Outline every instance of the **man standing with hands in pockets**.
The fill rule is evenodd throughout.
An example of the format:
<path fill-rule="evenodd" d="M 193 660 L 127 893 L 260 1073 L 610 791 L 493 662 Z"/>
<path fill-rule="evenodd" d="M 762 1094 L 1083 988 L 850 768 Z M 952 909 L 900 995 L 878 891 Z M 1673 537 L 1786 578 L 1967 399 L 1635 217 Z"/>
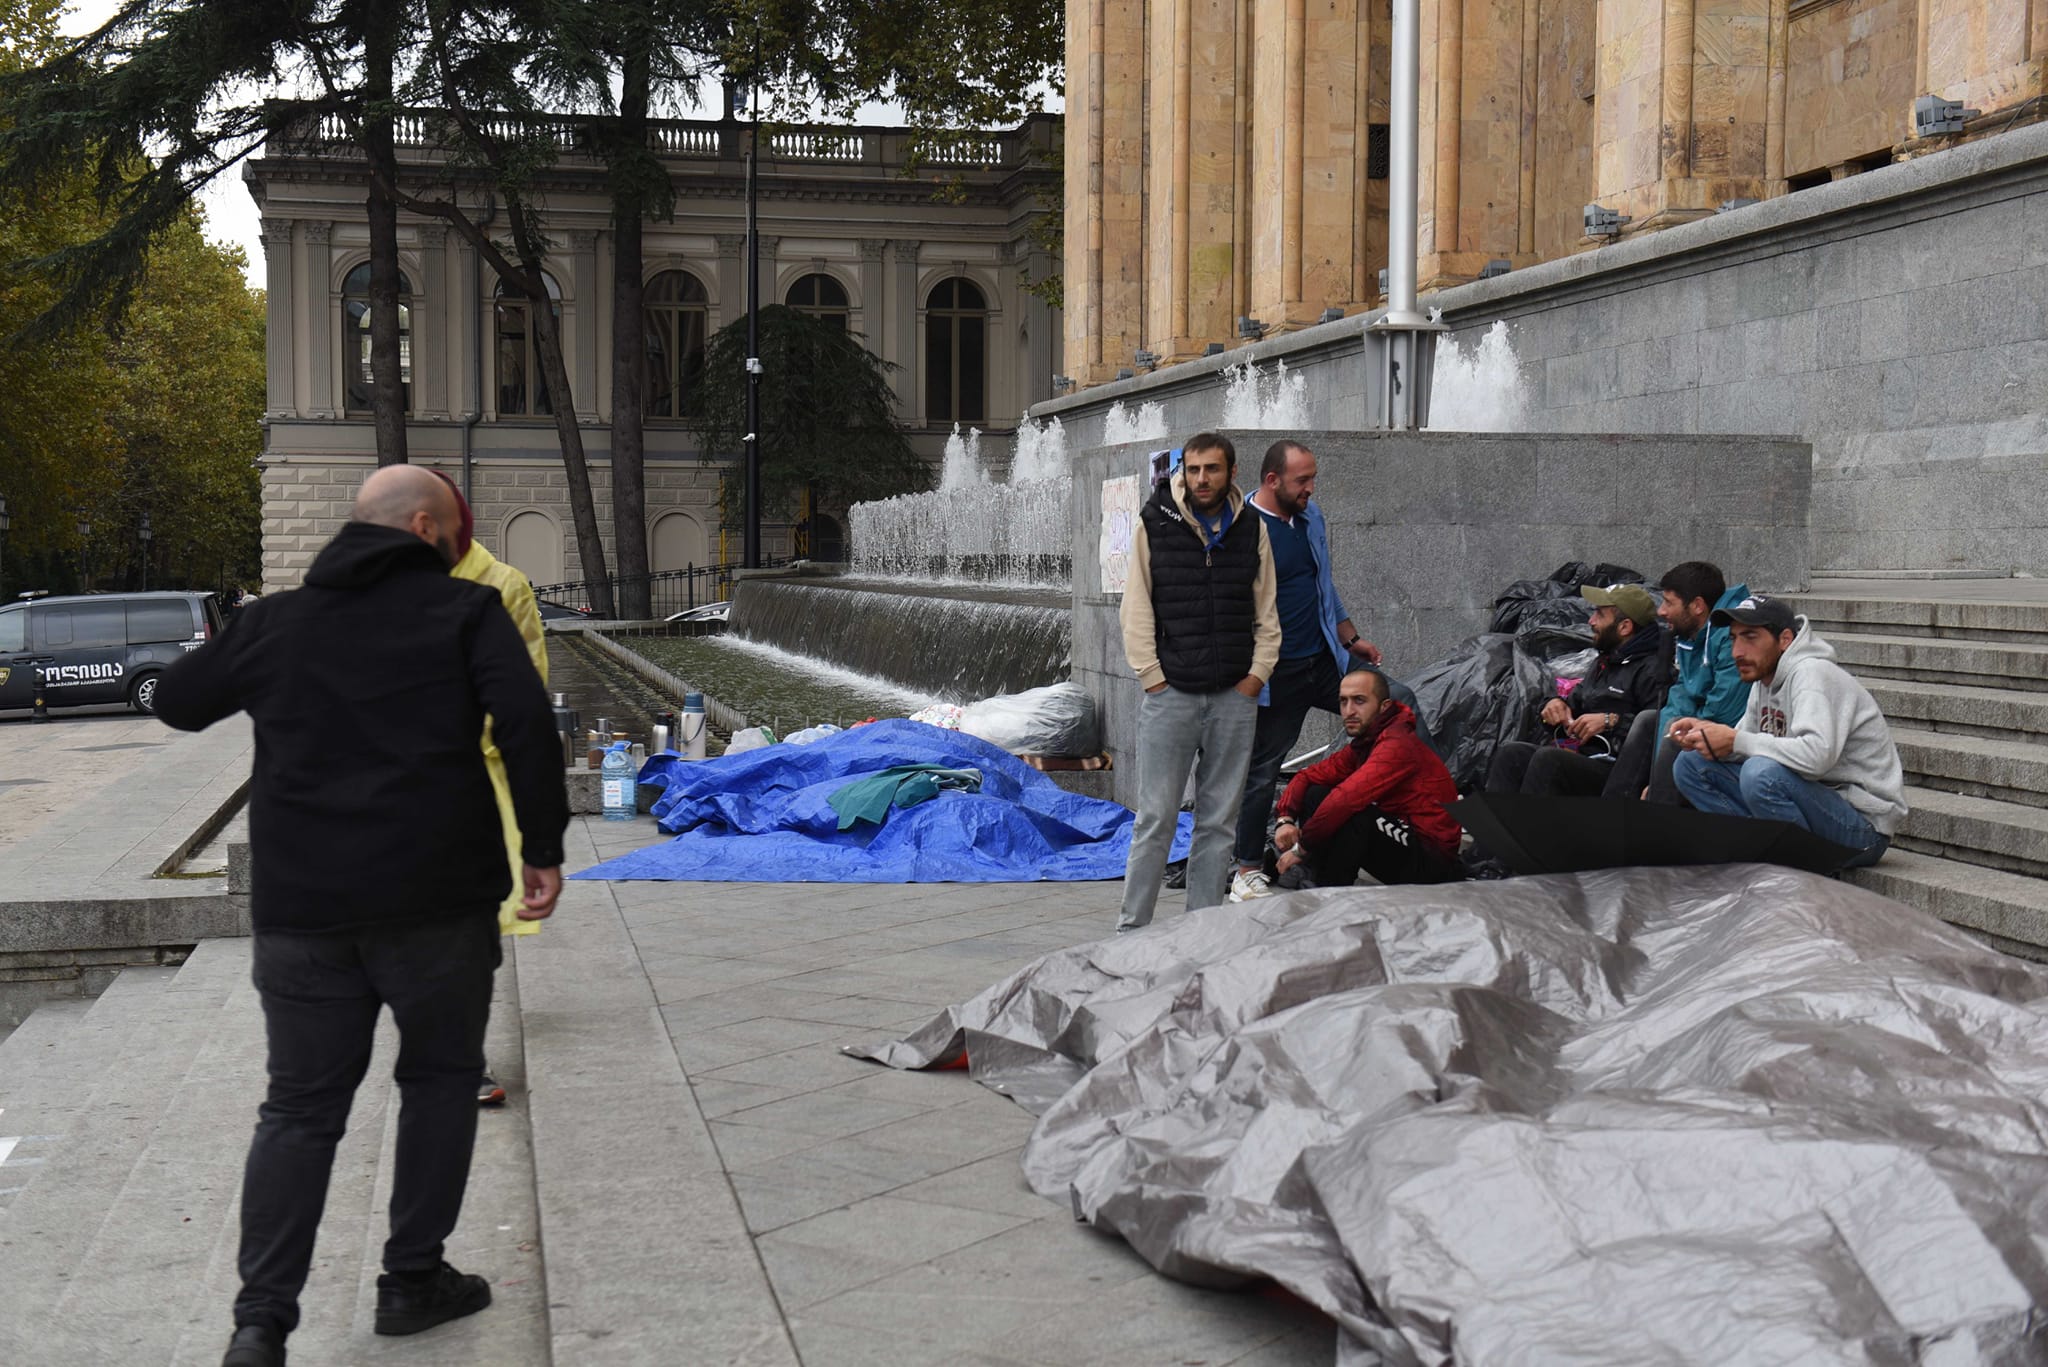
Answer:
<path fill-rule="evenodd" d="M 1232 442 L 1205 432 L 1184 443 L 1180 468 L 1158 486 L 1139 514 L 1121 611 L 1126 657 L 1142 688 L 1136 749 L 1138 800 L 1118 932 L 1137 930 L 1151 922 L 1190 769 L 1196 775 L 1195 828 L 1185 887 L 1189 912 L 1221 903 L 1233 865 L 1231 848 L 1258 714 L 1258 698 L 1277 663 L 1281 638 L 1272 552 L 1261 517 L 1249 516 L 1233 480 L 1237 458 Z"/>
<path fill-rule="evenodd" d="M 441 1256 L 460 1211 L 471 1159 L 493 974 L 501 958 L 497 910 L 511 883 L 499 814 L 479 741 L 487 714 L 506 766 L 523 845 L 524 917 L 549 916 L 561 891 L 566 798 L 550 703 L 518 632 L 493 589 L 451 578 L 461 519 L 453 491 L 427 470 L 399 464 L 376 471 L 360 489 L 349 521 L 313 562 L 302 589 L 261 599 L 224 633 L 173 665 L 159 686 L 157 715 L 176 728 L 197 731 L 241 710 L 253 717 L 256 742 L 249 807 L 253 865 L 253 975 L 265 1015 L 269 1084 L 245 1167 L 234 1332 L 222 1367 L 283 1367 L 321 1220 L 335 1151 L 370 1056 L 377 1017 L 389 1005 L 401 1037 L 395 1073 L 401 1100 L 390 1214 L 377 1289 L 376 1332 L 407 1335 L 486 1308 L 492 1295 L 485 1279 L 455 1271 Z"/>

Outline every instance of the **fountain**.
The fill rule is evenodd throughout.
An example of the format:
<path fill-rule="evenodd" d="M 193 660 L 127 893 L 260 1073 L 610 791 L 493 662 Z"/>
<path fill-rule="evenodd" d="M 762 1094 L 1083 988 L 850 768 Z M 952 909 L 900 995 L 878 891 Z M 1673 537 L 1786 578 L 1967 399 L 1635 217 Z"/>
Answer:
<path fill-rule="evenodd" d="M 1496 320 L 1468 354 L 1453 337 L 1440 340 L 1435 355 L 1428 431 L 1504 432 L 1526 430 L 1528 401 L 1521 368 L 1513 349 L 1507 323 Z"/>
<path fill-rule="evenodd" d="M 1263 374 L 1255 363 L 1249 362 L 1226 369 L 1227 382 L 1223 402 L 1222 426 L 1231 429 L 1300 431 L 1308 426 L 1308 399 L 1306 378 L 1298 373 L 1290 375 L 1284 359 L 1277 361 L 1273 375 Z"/>
<path fill-rule="evenodd" d="M 948 492 L 984 486 L 988 483 L 988 475 L 981 461 L 979 429 L 970 429 L 964 439 L 957 421 L 945 444 L 938 490 Z"/>
<path fill-rule="evenodd" d="M 1134 414 L 1127 413 L 1122 402 L 1113 403 L 1105 415 L 1103 445 L 1110 446 L 1138 442 L 1163 440 L 1169 435 L 1164 405 L 1157 401 L 1149 401 L 1140 405 Z"/>

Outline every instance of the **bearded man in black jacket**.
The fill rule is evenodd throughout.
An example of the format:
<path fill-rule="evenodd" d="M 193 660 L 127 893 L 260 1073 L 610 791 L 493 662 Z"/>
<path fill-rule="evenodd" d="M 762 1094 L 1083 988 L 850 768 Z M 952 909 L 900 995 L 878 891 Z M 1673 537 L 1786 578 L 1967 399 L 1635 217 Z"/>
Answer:
<path fill-rule="evenodd" d="M 1594 608 L 1589 617 L 1599 658 L 1591 672 L 1571 692 L 1569 699 L 1551 698 L 1542 707 L 1538 720 L 1572 745 L 1505 742 L 1495 752 L 1484 791 L 1538 795 L 1598 796 L 1613 770 L 1613 762 L 1638 712 L 1661 708 L 1670 680 L 1661 650 L 1664 638 L 1655 598 L 1640 585 L 1626 584 L 1608 588 L 1584 587 L 1580 595 Z"/>
<path fill-rule="evenodd" d="M 401 464 L 376 471 L 360 490 L 349 522 L 316 558 L 301 589 L 256 601 L 220 636 L 178 662 L 159 683 L 157 715 L 176 728 L 197 731 L 240 710 L 250 713 L 257 737 L 249 805 L 253 868 L 254 973 L 266 1020 L 269 1081 L 245 1170 L 234 1333 L 222 1367 L 281 1367 L 310 1264 L 335 1152 L 357 1086 L 367 1070 L 379 1010 L 389 1005 L 401 1036 L 395 1075 L 401 1099 L 392 1196 L 374 1328 L 381 1334 L 411 1334 L 489 1305 L 485 1279 L 455 1271 L 441 1257 L 462 1205 L 477 1122 L 475 1099 L 499 942 L 497 911 L 511 884 L 495 796 L 477 740 L 487 715 L 507 769 L 523 845 L 524 918 L 549 916 L 560 892 L 567 795 L 549 701 L 495 589 L 449 577 L 461 517 L 449 488 L 429 471 Z"/>

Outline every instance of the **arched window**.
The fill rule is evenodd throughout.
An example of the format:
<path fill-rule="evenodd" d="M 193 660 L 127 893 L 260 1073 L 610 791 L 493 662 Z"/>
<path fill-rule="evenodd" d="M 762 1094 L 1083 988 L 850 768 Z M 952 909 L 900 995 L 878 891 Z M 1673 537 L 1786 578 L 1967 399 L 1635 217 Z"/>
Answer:
<path fill-rule="evenodd" d="M 500 417 L 552 414 L 552 407 L 539 360 L 538 344 L 532 324 L 531 301 L 502 281 L 497 287 L 495 312 L 497 413 Z M 560 319 L 560 289 L 553 277 L 542 272 L 556 321 Z"/>
<path fill-rule="evenodd" d="M 784 302 L 794 310 L 835 322 L 843 329 L 849 324 L 849 300 L 843 285 L 831 275 L 813 272 L 794 282 Z"/>
<path fill-rule="evenodd" d="M 931 423 L 986 421 L 987 310 L 984 294 L 970 281 L 958 277 L 940 281 L 929 293 L 926 303 L 926 418 Z"/>
<path fill-rule="evenodd" d="M 537 511 L 523 511 L 511 518 L 505 529 L 502 559 L 526 575 L 534 585 L 547 586 L 561 582 L 563 577 L 563 540 L 559 527 L 547 514 Z"/>
<path fill-rule="evenodd" d="M 685 399 L 703 370 L 707 330 L 707 293 L 702 283 L 688 271 L 672 270 L 659 273 L 647 282 L 644 291 L 644 313 L 647 336 L 646 369 L 643 386 L 645 416 L 653 418 L 683 418 Z"/>
<path fill-rule="evenodd" d="M 370 264 L 364 261 L 349 272 L 343 283 L 343 335 L 341 351 L 344 367 L 345 413 L 366 414 L 372 411 L 370 310 Z M 410 413 L 410 283 L 402 273 L 399 278 L 398 328 L 401 379 L 404 386 L 404 408 Z"/>

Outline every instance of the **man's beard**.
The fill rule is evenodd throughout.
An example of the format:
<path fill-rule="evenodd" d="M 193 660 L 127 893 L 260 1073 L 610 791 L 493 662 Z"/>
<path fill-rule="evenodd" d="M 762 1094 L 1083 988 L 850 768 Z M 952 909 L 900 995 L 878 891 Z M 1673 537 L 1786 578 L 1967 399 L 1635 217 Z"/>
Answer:
<path fill-rule="evenodd" d="M 1619 649 L 1623 640 L 1617 623 L 1611 623 L 1595 630 L 1593 640 L 1595 648 L 1604 655 Z"/>

